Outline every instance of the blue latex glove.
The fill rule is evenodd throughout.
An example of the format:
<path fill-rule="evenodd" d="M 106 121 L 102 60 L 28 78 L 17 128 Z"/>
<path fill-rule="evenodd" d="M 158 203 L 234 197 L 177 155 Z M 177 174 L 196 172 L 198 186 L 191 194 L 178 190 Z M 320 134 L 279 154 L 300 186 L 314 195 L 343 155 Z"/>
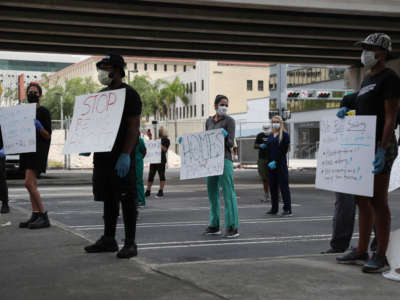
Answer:
<path fill-rule="evenodd" d="M 181 144 L 182 142 L 182 137 L 179 137 L 178 139 L 178 143 Z"/>
<path fill-rule="evenodd" d="M 1 148 L 0 151 L 0 158 L 5 158 L 6 155 L 5 154 L 4 148 Z"/>
<path fill-rule="evenodd" d="M 117 175 L 121 178 L 125 177 L 128 173 L 130 169 L 131 164 L 131 160 L 130 155 L 125 153 L 121 153 L 115 166 L 115 168 L 114 168 L 117 173 Z"/>
<path fill-rule="evenodd" d="M 38 131 L 40 131 L 44 129 L 43 125 L 40 123 L 41 122 L 35 119 L 34 122 L 35 126 Z"/>
<path fill-rule="evenodd" d="M 276 166 L 276 161 L 271 161 L 273 162 L 268 163 L 268 167 L 272 170 L 276 169 L 277 165 Z"/>
<path fill-rule="evenodd" d="M 267 145 L 265 144 L 260 144 L 259 147 L 260 149 L 265 150 L 267 147 Z"/>
<path fill-rule="evenodd" d="M 377 150 L 373 164 L 374 168 L 375 169 L 371 172 L 374 174 L 379 174 L 384 169 L 385 163 L 385 158 L 386 150 L 381 147 L 380 146 Z"/>
<path fill-rule="evenodd" d="M 226 137 L 228 136 L 228 132 L 224 129 L 222 129 L 221 132 L 225 138 Z"/>
<path fill-rule="evenodd" d="M 91 155 L 91 153 L 79 153 L 79 156 L 86 156 L 87 157 Z"/>
<path fill-rule="evenodd" d="M 337 113 L 336 115 L 337 117 L 342 119 L 342 117 L 343 119 L 346 115 L 350 110 L 349 108 L 345 107 L 341 107 Z"/>

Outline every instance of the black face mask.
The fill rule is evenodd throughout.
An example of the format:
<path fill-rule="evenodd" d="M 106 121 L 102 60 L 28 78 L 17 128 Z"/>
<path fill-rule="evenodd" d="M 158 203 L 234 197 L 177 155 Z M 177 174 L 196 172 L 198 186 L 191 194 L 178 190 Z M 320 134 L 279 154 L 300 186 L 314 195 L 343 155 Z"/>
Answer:
<path fill-rule="evenodd" d="M 28 97 L 27 98 L 29 103 L 38 103 L 39 101 L 39 96 L 37 94 L 33 93 L 28 93 Z"/>

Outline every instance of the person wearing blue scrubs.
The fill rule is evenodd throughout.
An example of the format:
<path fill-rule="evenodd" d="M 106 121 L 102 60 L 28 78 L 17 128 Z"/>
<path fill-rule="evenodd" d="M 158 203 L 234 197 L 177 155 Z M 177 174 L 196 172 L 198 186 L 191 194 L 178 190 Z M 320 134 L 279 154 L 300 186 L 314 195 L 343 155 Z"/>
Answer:
<path fill-rule="evenodd" d="M 139 142 L 135 150 L 136 152 L 135 156 L 136 164 L 136 182 L 138 198 L 138 205 L 141 206 L 145 206 L 145 195 L 143 177 L 144 165 L 144 161 L 143 161 L 147 151 L 144 141 L 140 136 L 139 138 Z"/>
<path fill-rule="evenodd" d="M 268 153 L 268 159 L 269 181 L 271 197 L 271 209 L 265 214 L 274 215 L 278 214 L 279 206 L 278 189 L 280 188 L 284 205 L 283 208 L 282 216 L 292 216 L 291 200 L 291 196 L 289 188 L 288 168 L 286 155 L 289 149 L 290 141 L 289 135 L 285 129 L 283 121 L 280 116 L 274 116 L 272 119 L 272 133 L 269 135 L 266 148 Z"/>
<path fill-rule="evenodd" d="M 223 175 L 217 176 L 211 176 L 207 177 L 207 186 L 208 196 L 210 203 L 210 218 L 209 225 L 206 229 L 205 234 L 210 235 L 217 235 L 221 234 L 220 227 L 220 189 L 222 186 L 225 207 L 224 211 L 226 232 L 225 233 L 225 238 L 235 238 L 239 236 L 238 229 L 239 225 L 237 204 L 237 200 L 234 185 L 233 174 L 232 149 L 234 145 L 235 135 L 235 120 L 227 114 L 228 106 L 228 98 L 223 95 L 217 95 L 215 101 L 215 106 L 216 114 L 208 118 L 206 122 L 206 130 L 220 129 L 225 138 L 224 167 Z"/>

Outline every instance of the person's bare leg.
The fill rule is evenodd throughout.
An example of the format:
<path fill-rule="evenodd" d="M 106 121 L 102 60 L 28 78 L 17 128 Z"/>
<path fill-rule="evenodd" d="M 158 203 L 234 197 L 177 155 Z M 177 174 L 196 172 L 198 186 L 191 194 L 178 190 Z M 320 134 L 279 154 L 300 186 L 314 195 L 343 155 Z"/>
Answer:
<path fill-rule="evenodd" d="M 356 198 L 359 210 L 359 240 L 357 250 L 358 253 L 364 253 L 368 251 L 368 247 L 371 233 L 374 221 L 373 218 L 373 212 L 371 204 L 371 198 L 362 196 L 356 196 Z"/>
<path fill-rule="evenodd" d="M 167 181 L 160 181 L 160 190 L 163 190 L 165 186 L 166 182 Z"/>
<path fill-rule="evenodd" d="M 44 213 L 45 212 L 41 198 L 40 194 L 37 188 L 37 178 L 36 173 L 32 170 L 31 169 L 27 169 L 25 173 L 25 182 L 24 184 L 30 195 L 30 197 L 32 204 L 33 211 L 38 211 L 42 213 Z"/>
<path fill-rule="evenodd" d="M 263 183 L 264 191 L 265 195 L 269 196 L 269 184 L 267 180 L 263 181 Z"/>
<path fill-rule="evenodd" d="M 390 233 L 391 217 L 390 210 L 388 204 L 388 188 L 389 184 L 390 176 L 389 174 L 381 174 L 375 176 L 375 184 L 374 189 L 375 193 L 374 198 L 371 204 L 373 209 L 374 219 L 376 228 L 377 248 L 377 253 L 385 257 L 389 241 Z"/>
<path fill-rule="evenodd" d="M 153 184 L 153 182 L 148 181 L 146 190 L 149 191 L 151 191 L 151 188 Z"/>

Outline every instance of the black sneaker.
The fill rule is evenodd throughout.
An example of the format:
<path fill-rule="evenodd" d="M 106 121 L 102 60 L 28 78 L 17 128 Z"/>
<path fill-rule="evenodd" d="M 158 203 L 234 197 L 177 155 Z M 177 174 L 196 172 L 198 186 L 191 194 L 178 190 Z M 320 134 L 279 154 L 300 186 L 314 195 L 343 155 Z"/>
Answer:
<path fill-rule="evenodd" d="M 204 234 L 207 235 L 221 235 L 221 232 L 219 227 L 216 227 L 208 226 L 205 231 Z"/>
<path fill-rule="evenodd" d="M 145 197 L 149 197 L 151 192 L 148 190 L 146 190 L 145 195 Z"/>
<path fill-rule="evenodd" d="M 292 212 L 290 211 L 283 211 L 281 214 L 282 217 L 288 217 L 292 216 Z"/>
<path fill-rule="evenodd" d="M 163 190 L 160 189 L 157 194 L 156 196 L 157 198 L 165 196 L 164 195 Z"/>
<path fill-rule="evenodd" d="M 268 211 L 264 214 L 269 215 L 277 215 L 277 212 L 275 212 L 271 210 Z"/>
<path fill-rule="evenodd" d="M 370 260 L 365 264 L 363 266 L 362 271 L 365 273 L 381 273 L 390 269 L 386 257 L 387 256 L 383 256 L 377 253 L 374 253 Z"/>
<path fill-rule="evenodd" d="M 2 205 L 0 211 L 1 214 L 6 214 L 10 212 L 10 208 L 9 207 L 8 202 L 2 202 Z"/>
<path fill-rule="evenodd" d="M 34 221 L 30 223 L 29 222 L 28 228 L 31 229 L 39 229 L 46 228 L 50 227 L 50 222 L 48 218 L 47 212 L 43 213 L 39 213 L 38 218 Z"/>
<path fill-rule="evenodd" d="M 36 220 L 39 216 L 39 212 L 32 212 L 31 216 L 28 220 L 24 222 L 20 222 L 19 227 L 20 228 L 28 228 L 29 224 L 35 221 L 36 221 Z"/>
<path fill-rule="evenodd" d="M 110 252 L 114 252 L 118 251 L 118 245 L 115 239 L 116 238 L 103 236 L 93 244 L 88 246 L 84 248 L 87 253 L 93 253 Z"/>
<path fill-rule="evenodd" d="M 120 258 L 124 258 L 129 259 L 129 258 L 137 256 L 137 244 L 136 246 L 135 242 L 125 242 L 125 244 L 117 254 L 117 257 Z"/>
<path fill-rule="evenodd" d="M 233 227 L 229 227 L 228 229 L 227 227 L 224 237 L 227 238 L 236 238 L 240 236 L 239 232 L 238 234 L 238 229 L 234 229 Z"/>
<path fill-rule="evenodd" d="M 356 248 L 352 248 L 351 250 L 344 255 L 336 258 L 337 263 L 344 264 L 363 265 L 368 261 L 369 257 L 368 253 L 367 252 L 363 253 L 358 253 Z"/>
<path fill-rule="evenodd" d="M 331 254 L 344 253 L 345 251 L 346 250 L 339 249 L 329 248 L 328 250 L 320 252 L 322 253 L 320 254 Z"/>

